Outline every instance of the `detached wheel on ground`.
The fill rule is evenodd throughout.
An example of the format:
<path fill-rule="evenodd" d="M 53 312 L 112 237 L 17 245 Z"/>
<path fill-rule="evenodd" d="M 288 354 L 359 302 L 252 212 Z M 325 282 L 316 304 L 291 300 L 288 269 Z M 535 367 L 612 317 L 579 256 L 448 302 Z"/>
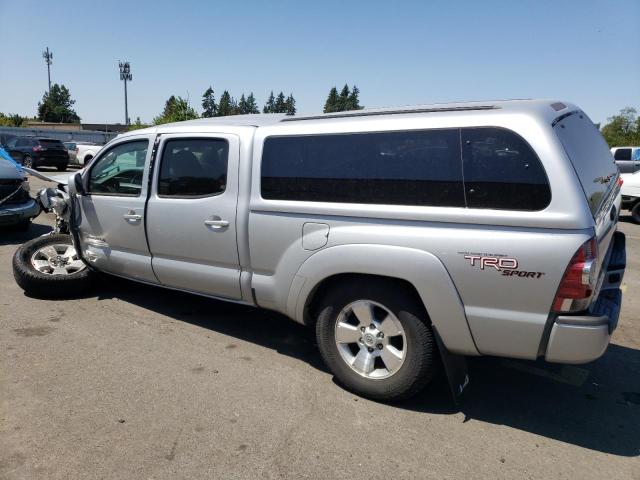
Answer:
<path fill-rule="evenodd" d="M 632 218 L 635 223 L 640 224 L 640 201 L 638 201 L 634 206 L 631 211 Z"/>
<path fill-rule="evenodd" d="M 59 234 L 54 234 L 36 238 L 24 244 L 13 255 L 13 271 L 16 282 L 26 293 L 39 298 L 64 298 L 80 295 L 90 289 L 92 273 L 79 258 L 69 235 Z"/>
<path fill-rule="evenodd" d="M 342 283 L 332 288 L 326 293 L 319 306 L 316 328 L 317 341 L 323 360 L 340 383 L 355 393 L 375 400 L 392 401 L 407 398 L 419 392 L 433 377 L 436 372 L 437 353 L 434 335 L 423 307 L 414 297 L 411 291 L 391 281 L 377 280 L 366 280 L 356 284 Z"/>

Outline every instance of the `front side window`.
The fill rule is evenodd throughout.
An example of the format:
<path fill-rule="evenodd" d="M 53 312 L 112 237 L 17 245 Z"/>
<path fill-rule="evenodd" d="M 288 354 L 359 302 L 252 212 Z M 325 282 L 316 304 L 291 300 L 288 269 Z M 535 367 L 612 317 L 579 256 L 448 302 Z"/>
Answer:
<path fill-rule="evenodd" d="M 160 166 L 160 170 L 158 182 L 158 195 L 162 197 L 198 197 L 222 194 L 226 189 L 228 154 L 228 142 L 223 139 L 195 138 L 188 139 L 181 139 L 167 140 L 164 145 Z"/>
<path fill-rule="evenodd" d="M 615 151 L 615 154 L 614 159 L 617 160 L 631 160 L 631 153 L 632 153 L 631 149 L 627 148 L 620 148 Z"/>
<path fill-rule="evenodd" d="M 136 140 L 115 146 L 99 157 L 92 165 L 89 176 L 89 193 L 94 194 L 132 196 L 139 196 L 141 192 L 143 175 L 148 146 L 148 140 Z"/>
<path fill-rule="evenodd" d="M 531 211 L 542 210 L 550 203 L 551 195 L 548 179 L 541 163 L 534 151 L 523 139 L 513 132 L 505 129 L 485 127 L 487 128 L 466 128 L 461 131 L 463 167 L 467 208 L 476 208 Z"/>
<path fill-rule="evenodd" d="M 264 145 L 261 176 L 261 192 L 264 199 L 404 205 L 464 206 L 464 200 L 460 154 L 459 130 L 455 129 L 442 130 L 343 134 L 305 136 L 273 137 L 267 138 Z"/>

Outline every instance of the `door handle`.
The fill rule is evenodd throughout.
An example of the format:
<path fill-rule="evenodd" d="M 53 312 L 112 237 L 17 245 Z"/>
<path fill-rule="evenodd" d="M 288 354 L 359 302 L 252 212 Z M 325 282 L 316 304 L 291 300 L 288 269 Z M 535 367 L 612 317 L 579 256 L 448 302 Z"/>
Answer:
<path fill-rule="evenodd" d="M 141 220 L 142 216 L 138 214 L 134 214 L 136 213 L 132 211 L 122 216 L 127 221 L 131 223 Z"/>
<path fill-rule="evenodd" d="M 207 227 L 210 227 L 214 229 L 223 229 L 228 227 L 229 226 L 229 222 L 225 220 L 218 219 L 214 220 L 212 219 L 208 219 L 210 220 L 205 220 L 204 223 Z"/>

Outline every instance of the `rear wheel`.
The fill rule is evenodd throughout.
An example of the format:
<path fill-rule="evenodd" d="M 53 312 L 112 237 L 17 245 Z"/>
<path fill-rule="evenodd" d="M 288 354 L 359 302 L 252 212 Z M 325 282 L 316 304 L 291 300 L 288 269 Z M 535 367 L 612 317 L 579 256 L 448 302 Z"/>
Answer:
<path fill-rule="evenodd" d="M 30 168 L 34 168 L 33 164 L 33 160 L 31 156 L 29 155 L 25 155 L 23 158 L 22 165 L 25 167 Z"/>
<path fill-rule="evenodd" d="M 640 224 L 640 201 L 638 201 L 633 207 L 631 210 L 632 220 L 633 218 L 634 222 Z"/>
<path fill-rule="evenodd" d="M 66 171 L 67 167 L 67 165 L 61 165 L 56 167 L 58 171 L 62 172 Z"/>
<path fill-rule="evenodd" d="M 429 382 L 436 372 L 435 361 L 436 351 L 433 334 L 422 306 L 407 289 L 394 283 L 381 280 L 369 280 L 355 284 L 341 284 L 329 290 L 319 306 L 316 333 L 321 354 L 327 366 L 341 383 L 350 390 L 360 395 L 377 400 L 390 401 L 407 398 L 417 393 Z"/>
<path fill-rule="evenodd" d="M 21 288 L 31 295 L 41 298 L 61 298 L 79 295 L 85 292 L 90 286 L 91 272 L 79 258 L 71 239 L 70 235 L 54 234 L 36 238 L 24 244 L 15 252 L 13 259 L 13 271 L 15 280 Z"/>

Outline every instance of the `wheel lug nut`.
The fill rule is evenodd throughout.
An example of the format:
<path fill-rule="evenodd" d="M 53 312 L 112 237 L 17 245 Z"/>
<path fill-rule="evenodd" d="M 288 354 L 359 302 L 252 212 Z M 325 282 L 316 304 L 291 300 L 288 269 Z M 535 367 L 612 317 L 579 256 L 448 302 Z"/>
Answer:
<path fill-rule="evenodd" d="M 381 338 L 385 337 L 384 336 L 383 332 L 379 332 L 377 335 L 377 337 Z"/>
<path fill-rule="evenodd" d="M 372 322 L 369 327 L 372 329 L 375 329 L 376 328 L 374 324 Z"/>
<path fill-rule="evenodd" d="M 364 326 L 360 328 L 360 329 L 363 333 L 366 329 Z"/>
<path fill-rule="evenodd" d="M 368 346 L 368 350 L 370 353 L 373 352 L 373 348 L 369 347 Z"/>
<path fill-rule="evenodd" d="M 378 343 L 377 346 L 377 348 L 381 350 L 382 348 L 383 350 L 383 345 L 380 343 Z"/>

